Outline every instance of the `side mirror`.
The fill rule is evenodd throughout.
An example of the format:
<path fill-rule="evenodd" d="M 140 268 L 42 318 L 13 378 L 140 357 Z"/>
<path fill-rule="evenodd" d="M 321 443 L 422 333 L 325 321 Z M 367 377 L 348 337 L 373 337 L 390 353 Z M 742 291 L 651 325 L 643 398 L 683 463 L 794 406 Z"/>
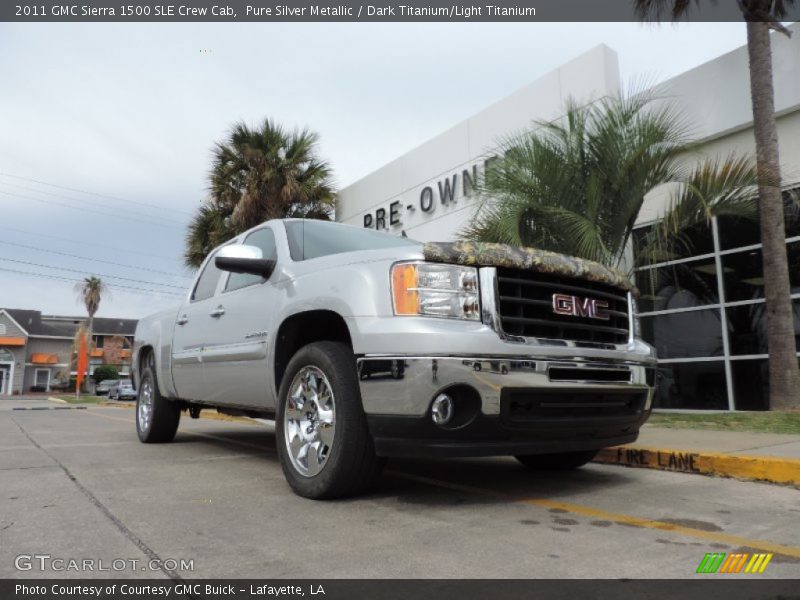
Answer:
<path fill-rule="evenodd" d="M 231 272 L 257 275 L 267 278 L 271 275 L 276 265 L 276 261 L 271 259 L 264 259 L 261 249 L 255 246 L 241 245 L 230 245 L 221 248 L 215 257 L 215 266 L 219 269 Z"/>

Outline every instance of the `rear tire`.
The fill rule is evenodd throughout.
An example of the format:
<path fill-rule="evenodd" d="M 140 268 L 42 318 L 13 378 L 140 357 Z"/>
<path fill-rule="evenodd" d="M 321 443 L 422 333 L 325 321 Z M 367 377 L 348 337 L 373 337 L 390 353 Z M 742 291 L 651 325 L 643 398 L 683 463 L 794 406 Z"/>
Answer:
<path fill-rule="evenodd" d="M 520 463 L 529 468 L 539 470 L 573 470 L 581 467 L 588 463 L 598 454 L 598 450 L 585 451 L 535 455 L 520 455 L 515 457 Z"/>
<path fill-rule="evenodd" d="M 357 495 L 370 487 L 385 465 L 385 460 L 376 456 L 373 442 L 362 407 L 355 361 L 351 348 L 343 343 L 326 341 L 312 343 L 300 349 L 289 362 L 280 388 L 276 424 L 276 444 L 283 471 L 288 483 L 295 493 L 306 498 L 325 499 Z"/>
<path fill-rule="evenodd" d="M 180 409 L 178 404 L 165 398 L 160 394 L 155 373 L 154 355 L 150 354 L 146 357 L 137 396 L 136 413 L 136 422 L 138 437 L 142 443 L 161 443 L 170 442 L 174 439 L 180 419 Z"/>

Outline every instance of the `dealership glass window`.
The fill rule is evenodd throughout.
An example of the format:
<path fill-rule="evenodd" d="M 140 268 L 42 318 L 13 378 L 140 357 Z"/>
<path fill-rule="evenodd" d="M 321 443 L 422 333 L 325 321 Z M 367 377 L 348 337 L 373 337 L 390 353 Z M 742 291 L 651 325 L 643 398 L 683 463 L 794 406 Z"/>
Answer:
<path fill-rule="evenodd" d="M 766 354 L 768 350 L 766 335 L 766 308 L 763 302 L 743 305 L 726 309 L 730 351 L 732 355 L 745 355 Z"/>
<path fill-rule="evenodd" d="M 718 217 L 720 249 L 727 250 L 750 245 L 760 244 L 760 227 L 757 220 L 726 216 Z M 794 188 L 783 192 L 784 211 L 786 234 L 787 238 L 800 236 L 800 188 Z"/>
<path fill-rule="evenodd" d="M 657 372 L 656 383 L 657 390 L 656 403 L 658 408 L 674 408 L 715 409 L 724 410 L 728 408 L 728 402 L 725 369 L 723 360 L 673 363 L 660 365 Z"/>
<path fill-rule="evenodd" d="M 670 381 L 659 381 L 655 407 L 674 408 L 760 410 L 767 409 L 768 398 L 766 325 L 759 226 L 756 221 L 725 217 L 713 218 L 711 231 L 712 247 L 697 245 L 711 255 L 698 258 L 667 257 L 665 262 L 636 268 L 636 283 L 642 293 L 639 303 L 643 337 L 658 349 L 661 373 Z M 800 187 L 784 194 L 788 257 L 795 310 L 795 340 L 800 354 L 800 239 Z M 634 241 L 641 239 L 647 227 L 634 233 Z M 720 388 L 716 392 L 706 384 L 714 379 Z M 691 310 L 709 303 L 713 307 Z M 647 264 L 637 257 L 638 265 Z"/>
<path fill-rule="evenodd" d="M 766 306 L 764 302 L 759 302 L 726 308 L 727 314 L 728 333 L 731 355 L 745 355 L 768 354 L 766 326 Z M 800 300 L 795 300 L 793 304 L 794 310 L 794 331 L 797 351 L 800 352 Z"/>
<path fill-rule="evenodd" d="M 740 410 L 769 410 L 769 372 L 767 359 L 756 359 L 754 360 L 737 360 L 731 361 L 731 369 L 735 401 L 735 409 Z"/>
<path fill-rule="evenodd" d="M 684 231 L 681 236 L 670 249 L 669 253 L 659 255 L 656 260 L 652 260 L 653 257 L 644 255 L 639 251 L 646 243 L 647 235 L 653 230 L 654 225 L 637 228 L 633 233 L 633 240 L 634 246 L 637 250 L 637 255 L 640 265 L 665 262 L 713 253 L 714 245 L 712 231 L 708 224 L 700 223 Z"/>
<path fill-rule="evenodd" d="M 659 358 L 665 359 L 674 358 L 708 357 L 722 356 L 723 351 L 722 333 L 719 308 L 641 317 L 642 336 L 645 340 L 656 347 Z"/>
<path fill-rule="evenodd" d="M 726 301 L 730 302 L 755 299 L 764 297 L 764 284 L 761 249 L 753 249 L 729 254 L 724 254 L 722 258 Z M 787 244 L 787 253 L 792 293 L 800 293 L 800 242 Z"/>
<path fill-rule="evenodd" d="M 715 261 L 713 257 L 659 267 L 639 269 L 636 275 L 636 284 L 640 291 L 639 308 L 641 312 L 657 311 L 717 304 L 719 300 Z"/>

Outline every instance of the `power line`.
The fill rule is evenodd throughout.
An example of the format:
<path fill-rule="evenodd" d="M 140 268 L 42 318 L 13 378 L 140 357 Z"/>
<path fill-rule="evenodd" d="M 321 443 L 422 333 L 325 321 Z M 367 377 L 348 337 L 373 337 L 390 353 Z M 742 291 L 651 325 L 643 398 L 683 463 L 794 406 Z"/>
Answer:
<path fill-rule="evenodd" d="M 11 231 L 37 237 L 49 238 L 83 246 L 91 246 L 103 248 L 105 250 L 114 250 L 127 253 L 140 255 L 165 260 L 172 260 L 175 258 L 166 256 L 153 254 L 127 248 L 120 248 L 98 243 L 86 242 L 59 236 L 52 235 L 29 231 L 21 229 L 0 226 L 0 230 Z"/>
<path fill-rule="evenodd" d="M 92 206 L 99 206 L 103 208 L 107 208 L 116 212 L 122 212 L 134 215 L 134 218 L 143 217 L 148 218 L 156 216 L 154 215 L 144 214 L 134 209 L 126 208 L 120 208 L 108 205 L 108 203 L 97 202 L 83 198 L 77 198 L 70 196 L 66 196 L 30 187 L 23 186 L 12 183 L 2 182 L 3 185 L 12 187 L 36 193 L 50 196 L 64 200 L 68 200 L 83 203 L 88 203 Z M 179 227 L 183 227 L 183 223 L 169 219 L 160 219 L 162 223 L 167 223 Z"/>
<path fill-rule="evenodd" d="M 95 209 L 90 209 L 85 207 L 77 206 L 45 199 L 22 195 L 0 190 L 0 194 L 4 194 L 13 197 L 35 201 L 47 204 L 55 205 L 87 212 L 124 219 L 127 221 L 136 221 L 148 225 L 161 227 L 169 229 L 180 229 L 178 227 L 167 225 L 153 221 L 146 220 L 139 218 L 102 211 Z"/>
<path fill-rule="evenodd" d="M 0 261 L 10 262 L 43 268 L 77 273 L 82 274 L 89 274 L 87 271 L 62 267 L 48 265 L 15 259 L 0 257 Z M 98 273 L 94 273 L 96 276 L 143 284 L 169 287 L 182 290 L 186 287 L 159 282 L 129 278 L 118 276 Z"/>
<path fill-rule="evenodd" d="M 144 294 L 169 296 L 178 298 L 182 298 L 184 295 L 175 293 L 143 288 L 138 288 L 130 286 L 126 286 L 121 284 L 107 284 L 113 288 L 129 290 L 132 293 L 140 293 Z M 83 280 L 33 272 L 0 267 L 1 271 L 24 275 L 76 283 L 81 283 Z"/>
<path fill-rule="evenodd" d="M 79 193 L 106 198 L 129 204 L 134 204 L 173 212 L 187 216 L 191 216 L 191 213 L 188 212 L 139 201 L 129 200 L 113 196 L 55 184 L 41 180 L 2 172 L 0 172 L 0 176 L 3 176 L 26 181 Z"/>
<path fill-rule="evenodd" d="M 0 240 L 0 244 L 14 246 L 36 251 L 78 259 L 132 269 L 156 273 L 173 277 L 178 277 L 186 279 L 190 279 L 191 277 L 174 273 L 149 268 L 123 264 L 96 258 L 83 256 L 62 252 L 40 248 L 33 246 Z"/>

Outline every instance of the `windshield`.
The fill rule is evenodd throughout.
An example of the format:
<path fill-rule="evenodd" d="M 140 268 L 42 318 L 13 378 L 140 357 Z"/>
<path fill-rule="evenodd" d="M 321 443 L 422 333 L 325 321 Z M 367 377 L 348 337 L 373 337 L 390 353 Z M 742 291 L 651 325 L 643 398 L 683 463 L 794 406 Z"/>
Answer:
<path fill-rule="evenodd" d="M 314 258 L 346 252 L 418 245 L 420 242 L 395 235 L 333 222 L 314 220 L 285 221 L 291 257 L 295 261 L 309 260 Z"/>

